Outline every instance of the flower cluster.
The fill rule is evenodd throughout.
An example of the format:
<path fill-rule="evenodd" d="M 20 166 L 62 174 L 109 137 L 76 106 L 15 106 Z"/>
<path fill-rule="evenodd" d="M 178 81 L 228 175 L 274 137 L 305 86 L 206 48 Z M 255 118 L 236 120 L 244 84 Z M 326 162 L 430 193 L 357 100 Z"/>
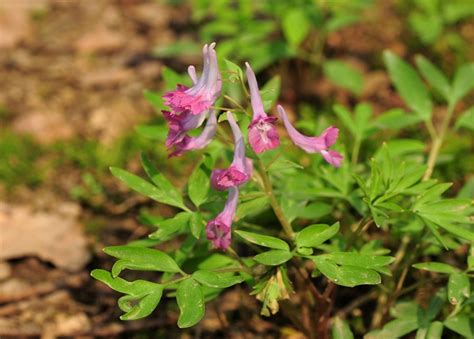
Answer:
<path fill-rule="evenodd" d="M 215 50 L 215 43 L 203 47 L 203 72 L 198 80 L 194 66 L 188 67 L 188 73 L 193 83 L 191 88 L 178 84 L 175 90 L 168 92 L 164 95 L 165 104 L 170 107 L 170 111 L 163 111 L 164 116 L 168 123 L 169 131 L 166 142 L 166 147 L 171 150 L 170 156 L 178 156 L 189 150 L 203 149 L 214 139 L 217 127 L 216 111 L 213 107 L 214 103 L 220 96 L 222 87 L 222 79 L 219 71 L 217 57 Z M 245 156 L 245 143 L 240 128 L 231 112 L 227 112 L 227 120 L 232 130 L 234 142 L 234 157 L 230 166 L 226 169 L 214 169 L 210 177 L 212 188 L 221 191 L 228 190 L 228 197 L 224 209 L 216 218 L 207 223 L 206 232 L 207 237 L 213 244 L 215 248 L 226 250 L 231 244 L 231 227 L 238 203 L 239 187 L 249 181 L 252 175 L 253 167 L 252 160 Z M 280 140 L 276 125 L 278 118 L 274 116 L 270 116 L 265 112 L 255 75 L 250 65 L 246 62 L 246 74 L 250 92 L 250 97 L 253 114 L 251 122 L 248 127 L 248 142 L 255 153 L 260 154 L 279 146 Z M 342 155 L 336 151 L 329 149 L 338 139 L 339 130 L 332 126 L 328 128 L 319 136 L 306 136 L 297 131 L 289 120 L 286 112 L 283 107 L 279 105 L 278 112 L 290 138 L 294 144 L 309 153 L 320 153 L 327 162 L 335 167 L 339 167 L 342 161 Z M 207 118 L 206 124 L 199 136 L 195 137 L 188 136 L 188 132 L 201 126 Z"/>

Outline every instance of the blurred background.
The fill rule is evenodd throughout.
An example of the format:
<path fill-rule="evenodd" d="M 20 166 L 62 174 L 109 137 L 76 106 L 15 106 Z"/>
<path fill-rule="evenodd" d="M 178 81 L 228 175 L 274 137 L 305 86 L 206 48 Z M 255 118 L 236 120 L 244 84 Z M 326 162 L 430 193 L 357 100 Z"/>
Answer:
<path fill-rule="evenodd" d="M 377 114 L 394 107 L 405 107 L 393 87 L 383 64 L 382 51 L 389 49 L 413 64 L 416 55 L 422 54 L 451 76 L 459 65 L 474 60 L 474 2 L 470 0 L 289 0 L 281 1 L 259 0 L 94 0 L 0 0 L 0 337 L 40 336 L 47 338 L 63 335 L 146 338 L 151 337 L 217 337 L 225 331 L 229 338 L 274 337 L 278 332 L 278 317 L 263 320 L 258 314 L 258 307 L 245 291 L 232 290 L 217 301 L 222 311 L 235 313 L 236 323 L 228 324 L 212 306 L 199 327 L 185 332 L 176 329 L 176 307 L 161 308 L 149 319 L 128 323 L 119 321 L 115 293 L 90 279 L 89 272 L 94 267 L 110 267 L 110 262 L 100 250 L 107 245 L 122 244 L 145 237 L 150 230 L 140 222 L 141 212 L 152 210 L 163 215 L 172 215 L 174 211 L 130 192 L 109 175 L 108 166 L 117 166 L 139 173 L 139 152 L 151 154 L 160 168 L 178 185 L 190 172 L 197 158 L 192 154 L 168 161 L 163 142 L 167 130 L 159 112 L 162 91 L 175 87 L 189 63 L 201 67 L 200 49 L 203 44 L 216 41 L 218 55 L 222 62 L 226 58 L 240 65 L 249 60 L 257 74 L 260 82 L 278 90 L 280 102 L 302 118 L 300 127 L 309 129 L 322 119 L 335 119 L 331 107 L 336 102 L 350 107 L 359 102 L 368 102 Z M 468 181 L 473 171 L 472 113 L 448 139 L 437 176 L 454 182 L 454 194 Z M 414 128 L 407 131 L 413 139 L 427 140 L 425 132 Z M 474 104 L 472 93 L 457 109 L 461 113 Z M 379 145 L 368 145 L 361 152 L 369 156 Z M 440 118 L 444 111 L 440 109 L 434 114 Z M 144 98 L 144 92 L 155 108 Z"/>

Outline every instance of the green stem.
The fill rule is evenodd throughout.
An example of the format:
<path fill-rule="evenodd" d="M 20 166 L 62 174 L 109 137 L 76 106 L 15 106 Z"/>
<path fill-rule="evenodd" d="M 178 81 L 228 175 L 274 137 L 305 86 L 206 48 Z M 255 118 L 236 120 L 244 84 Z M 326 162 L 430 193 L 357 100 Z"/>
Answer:
<path fill-rule="evenodd" d="M 353 165 L 357 164 L 360 150 L 361 145 L 361 141 L 360 138 L 356 138 L 354 142 L 354 144 L 351 161 L 352 165 Z"/>
<path fill-rule="evenodd" d="M 270 203 L 275 214 L 280 222 L 285 233 L 292 239 L 294 238 L 294 232 L 291 225 L 286 218 L 273 192 L 272 186 L 264 165 L 260 158 L 258 159 L 258 163 L 260 170 L 260 174 L 262 178 L 265 192 L 270 200 Z"/>
<path fill-rule="evenodd" d="M 231 97 L 227 95 L 224 95 L 223 97 L 235 105 L 240 109 L 245 112 L 246 111 L 244 107 L 234 99 Z"/>
<path fill-rule="evenodd" d="M 241 269 L 250 274 L 252 273 L 250 269 L 245 263 L 242 259 L 232 247 L 230 247 L 226 250 L 240 263 L 241 267 Z"/>
<path fill-rule="evenodd" d="M 451 118 L 454 112 L 455 104 L 450 104 L 447 109 L 443 120 L 440 129 L 439 133 L 434 132 L 434 127 L 429 128 L 430 134 L 434 137 L 431 149 L 429 155 L 427 165 L 428 166 L 423 177 L 424 181 L 428 180 L 432 174 L 442 145 L 447 131 L 448 129 Z M 427 122 L 427 126 L 433 126 L 429 125 Z"/>

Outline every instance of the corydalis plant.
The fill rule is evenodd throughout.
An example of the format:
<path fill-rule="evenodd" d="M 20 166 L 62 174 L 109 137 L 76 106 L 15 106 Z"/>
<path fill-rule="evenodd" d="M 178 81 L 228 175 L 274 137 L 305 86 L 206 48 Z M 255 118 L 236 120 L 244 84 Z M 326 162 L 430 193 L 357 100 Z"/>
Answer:
<path fill-rule="evenodd" d="M 328 338 L 331 327 L 333 339 L 353 338 L 351 328 L 369 338 L 397 338 L 415 331 L 418 338 L 441 338 L 445 330 L 467 337 L 473 336 L 470 320 L 473 316 L 470 278 L 474 269 L 474 254 L 472 247 L 465 261 L 447 250 L 463 253 L 474 240 L 469 213 L 471 201 L 460 194 L 456 199 L 445 199 L 440 195 L 450 187 L 431 178 L 443 140 L 448 135 L 457 102 L 474 87 L 474 65 L 463 66 L 456 74 L 452 83 L 433 65 L 423 59 L 417 62 L 428 81 L 447 101 L 447 113 L 439 127 L 431 116 L 433 104 L 428 91 L 415 70 L 391 53 L 385 55 L 389 71 L 401 96 L 413 112 L 396 109 L 375 116 L 369 104 L 357 104 L 353 111 L 338 104 L 333 108 L 344 130 L 342 134 L 351 159 L 350 163 L 336 150 L 339 131 L 335 126 L 318 126 L 319 135 L 314 135 L 314 116 L 293 126 L 283 106 L 276 107 L 282 124 L 271 109 L 278 95 L 267 82 L 260 90 L 250 65 L 246 63 L 246 72 L 226 59 L 226 70 L 219 71 L 214 43 L 204 48 L 203 72 L 199 79 L 193 67 L 187 69 L 195 90 L 181 88 L 163 95 L 168 107 L 163 114 L 168 124 L 166 145 L 171 155 L 191 159 L 202 155 L 188 179 L 183 192 L 158 171 L 147 157 L 140 159 L 149 181 L 119 168 L 112 168 L 112 174 L 136 191 L 178 210 L 170 219 L 143 212 L 139 221 L 155 229 L 148 237 L 122 246 L 107 247 L 103 251 L 117 259 L 110 271 L 94 270 L 91 275 L 124 295 L 118 301 L 123 320 L 134 320 L 150 315 L 163 297 L 176 298 L 180 313 L 177 323 L 181 329 L 196 325 L 204 317 L 206 304 L 227 288 L 244 282 L 262 305 L 260 313 L 266 317 L 281 311 L 286 326 L 309 338 Z M 425 123 L 432 140 L 432 145 L 419 147 L 419 140 L 396 139 L 398 131 Z M 158 279 L 128 281 L 121 277 L 123 270 L 161 271 Z M 427 296 L 428 302 L 421 308 L 414 300 L 421 286 L 433 286 L 437 290 Z M 467 109 L 455 126 L 465 128 L 473 110 Z M 388 128 L 394 137 L 385 143 L 373 136 L 385 135 Z M 147 126 L 147 133 L 163 134 L 162 126 Z M 449 253 L 449 263 L 429 262 L 435 255 L 443 262 L 445 253 Z M 287 152 L 287 145 L 292 143 L 306 152 Z M 152 103 L 162 110 L 156 95 L 147 94 Z M 379 285 L 362 289 L 346 290 L 359 285 Z M 168 252 L 153 248 L 162 245 Z M 412 267 L 420 270 L 410 276 Z"/>
<path fill-rule="evenodd" d="M 203 50 L 204 64 L 203 74 L 198 80 L 193 66 L 187 70 L 195 85 L 189 89 L 179 84 L 178 89 L 167 93 L 163 97 L 172 111 L 163 111 L 163 115 L 168 122 L 170 129 L 166 144 L 167 148 L 174 145 L 175 149 L 169 156 L 180 155 L 189 150 L 204 148 L 211 140 L 215 133 L 216 126 L 215 117 L 211 114 L 201 136 L 193 138 L 186 135 L 188 131 L 199 126 L 205 115 L 204 111 L 214 109 L 211 105 L 218 99 L 222 87 L 220 74 L 217 64 L 217 59 L 213 44 L 205 45 Z M 276 127 L 277 117 L 269 116 L 265 113 L 256 77 L 249 63 L 246 63 L 246 72 L 249 88 L 252 111 L 252 119 L 248 127 L 248 142 L 255 153 L 260 154 L 276 148 L 280 145 L 280 139 Z M 210 179 L 213 187 L 217 190 L 225 190 L 238 187 L 249 181 L 252 174 L 253 166 L 252 160 L 245 156 L 245 144 L 241 131 L 231 111 L 226 113 L 232 131 L 234 142 L 234 157 L 229 169 L 214 169 Z M 279 112 L 290 137 L 294 144 L 309 153 L 320 153 L 326 161 L 335 167 L 339 167 L 343 158 L 341 154 L 328 148 L 335 144 L 338 137 L 339 130 L 332 126 L 325 130 L 321 136 L 310 137 L 302 135 L 291 124 L 283 108 L 279 106 Z M 215 246 L 225 251 L 230 245 L 232 219 L 228 216 L 236 214 L 224 211 L 225 222 L 220 222 L 222 217 L 208 224 L 206 233 Z M 236 197 L 230 206 L 236 206 L 237 202 Z"/>

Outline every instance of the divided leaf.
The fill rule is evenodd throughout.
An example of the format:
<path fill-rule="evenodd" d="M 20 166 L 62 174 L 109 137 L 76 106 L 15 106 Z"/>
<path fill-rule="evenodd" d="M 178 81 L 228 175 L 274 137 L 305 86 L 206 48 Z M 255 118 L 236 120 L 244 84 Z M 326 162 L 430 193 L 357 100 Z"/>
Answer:
<path fill-rule="evenodd" d="M 395 54 L 389 51 L 384 51 L 384 60 L 391 79 L 394 83 L 397 90 L 400 95 L 411 109 L 424 120 L 427 120 L 431 118 L 432 110 L 432 102 L 430 96 L 426 87 L 414 69 L 408 64 L 402 60 Z"/>
<path fill-rule="evenodd" d="M 433 272 L 450 274 L 459 272 L 460 271 L 456 268 L 447 264 L 442 263 L 438 262 L 429 262 L 425 263 L 418 263 L 413 265 L 413 267 L 418 269 L 425 270 Z"/>
<path fill-rule="evenodd" d="M 91 271 L 91 276 L 95 279 L 100 281 L 116 291 L 127 295 L 121 297 L 118 301 L 119 307 L 126 313 L 119 318 L 122 320 L 134 320 L 146 317 L 151 314 L 158 304 L 161 298 L 163 290 L 163 285 L 158 284 L 143 280 L 138 280 L 131 282 L 125 280 L 119 277 L 114 278 L 110 272 L 99 269 Z"/>
<path fill-rule="evenodd" d="M 320 245 L 337 234 L 339 230 L 340 226 L 339 222 L 338 222 L 331 226 L 321 224 L 311 225 L 305 228 L 296 234 L 295 242 L 297 247 L 316 247 Z"/>
<path fill-rule="evenodd" d="M 195 168 L 190 177 L 188 183 L 188 193 L 189 197 L 194 204 L 194 205 L 198 207 L 205 202 L 206 202 L 208 195 L 210 187 L 210 181 L 209 177 L 203 169 L 201 165 L 200 165 Z"/>
<path fill-rule="evenodd" d="M 195 280 L 204 285 L 209 287 L 216 288 L 227 288 L 240 283 L 245 280 L 239 275 L 238 276 L 221 273 L 219 273 L 203 270 L 199 270 L 195 272 L 192 275 Z"/>
<path fill-rule="evenodd" d="M 416 57 L 416 63 L 418 68 L 422 74 L 424 78 L 428 81 L 431 86 L 442 95 L 445 100 L 448 101 L 451 89 L 450 85 L 448 80 L 441 70 L 438 68 L 427 59 L 423 56 L 420 55 Z"/>
<path fill-rule="evenodd" d="M 112 273 L 113 277 L 117 277 L 123 269 L 127 269 L 149 271 L 157 271 L 174 273 L 181 272 L 181 270 L 173 259 L 165 253 L 158 250 L 143 247 L 123 246 L 111 246 L 103 249 L 104 252 L 109 255 L 119 259 L 114 265 L 112 269 Z"/>
<path fill-rule="evenodd" d="M 291 252 L 284 250 L 269 250 L 271 251 L 264 252 L 254 256 L 254 260 L 264 265 L 275 266 L 280 265 L 290 260 L 293 256 Z"/>
<path fill-rule="evenodd" d="M 280 250 L 289 251 L 290 249 L 288 244 L 284 241 L 278 238 L 270 236 L 264 235 L 243 231 L 238 230 L 234 232 L 247 241 L 255 244 L 261 246 Z"/>
<path fill-rule="evenodd" d="M 176 298 L 180 311 L 180 315 L 177 323 L 179 328 L 186 328 L 191 327 L 198 323 L 203 318 L 205 311 L 204 296 L 200 285 L 196 280 L 189 278 L 179 283 L 176 293 Z"/>

